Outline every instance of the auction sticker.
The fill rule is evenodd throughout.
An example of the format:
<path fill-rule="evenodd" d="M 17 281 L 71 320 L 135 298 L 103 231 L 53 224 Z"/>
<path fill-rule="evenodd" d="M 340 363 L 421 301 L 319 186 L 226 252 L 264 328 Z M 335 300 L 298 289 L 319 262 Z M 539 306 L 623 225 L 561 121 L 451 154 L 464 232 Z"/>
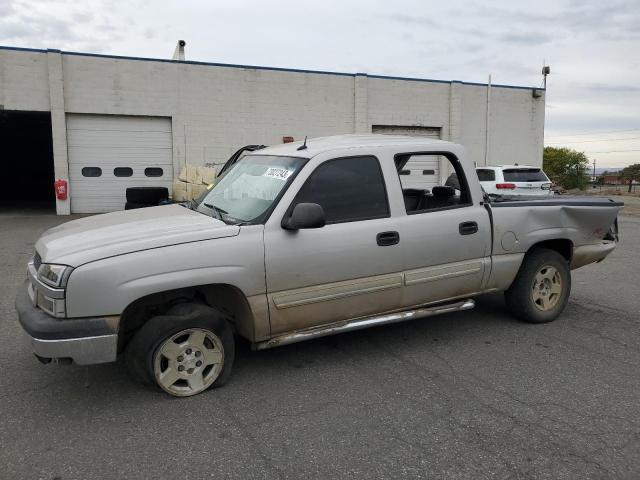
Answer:
<path fill-rule="evenodd" d="M 264 177 L 276 178 L 281 180 L 286 181 L 293 172 L 287 169 L 280 168 L 270 167 L 263 174 Z"/>

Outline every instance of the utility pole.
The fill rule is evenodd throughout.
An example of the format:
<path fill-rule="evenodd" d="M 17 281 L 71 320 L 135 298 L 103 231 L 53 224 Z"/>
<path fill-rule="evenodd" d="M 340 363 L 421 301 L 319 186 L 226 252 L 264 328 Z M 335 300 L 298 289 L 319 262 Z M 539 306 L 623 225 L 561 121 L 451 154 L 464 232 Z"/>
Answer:
<path fill-rule="evenodd" d="M 491 74 L 489 74 L 487 87 L 486 106 L 486 121 L 485 125 L 486 129 L 485 136 L 485 151 L 484 166 L 487 166 L 490 158 L 490 136 L 491 114 L 491 95 L 492 79 Z"/>

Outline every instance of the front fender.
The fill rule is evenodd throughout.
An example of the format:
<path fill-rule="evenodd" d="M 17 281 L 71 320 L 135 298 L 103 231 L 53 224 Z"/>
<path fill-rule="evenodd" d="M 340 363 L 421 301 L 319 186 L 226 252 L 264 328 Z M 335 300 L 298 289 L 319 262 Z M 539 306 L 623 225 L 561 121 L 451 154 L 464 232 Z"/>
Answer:
<path fill-rule="evenodd" d="M 247 297 L 265 294 L 264 251 L 262 225 L 243 227 L 238 236 L 194 242 L 146 250 L 90 262 L 75 269 L 69 279 L 66 294 L 66 309 L 68 318 L 94 316 L 120 315 L 128 305 L 141 297 L 170 290 L 207 284 L 222 283 L 236 287 Z"/>

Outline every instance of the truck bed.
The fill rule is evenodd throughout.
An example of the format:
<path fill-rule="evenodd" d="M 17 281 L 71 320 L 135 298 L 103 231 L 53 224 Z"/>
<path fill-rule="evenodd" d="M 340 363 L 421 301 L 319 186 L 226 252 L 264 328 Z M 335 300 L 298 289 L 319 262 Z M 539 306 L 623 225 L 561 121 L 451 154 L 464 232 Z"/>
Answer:
<path fill-rule="evenodd" d="M 568 256 L 572 258 L 572 268 L 576 268 L 593 260 L 602 258 L 613 249 L 618 239 L 617 216 L 624 204 L 607 198 L 570 196 L 544 198 L 519 196 L 492 196 L 488 208 L 493 229 L 492 250 L 493 255 L 525 254 L 534 244 L 551 240 L 569 243 Z"/>
<path fill-rule="evenodd" d="M 557 206 L 580 207 L 615 207 L 619 208 L 624 206 L 624 203 L 615 201 L 613 199 L 601 197 L 567 196 L 540 197 L 538 196 L 506 196 L 490 195 L 492 207 L 516 207 L 529 206 L 533 207 L 540 206 Z"/>
<path fill-rule="evenodd" d="M 595 197 L 563 196 L 545 197 L 541 197 L 522 195 L 490 195 L 492 207 L 554 207 L 558 206 L 577 207 L 623 207 L 625 202 L 617 202 L 611 198 Z"/>

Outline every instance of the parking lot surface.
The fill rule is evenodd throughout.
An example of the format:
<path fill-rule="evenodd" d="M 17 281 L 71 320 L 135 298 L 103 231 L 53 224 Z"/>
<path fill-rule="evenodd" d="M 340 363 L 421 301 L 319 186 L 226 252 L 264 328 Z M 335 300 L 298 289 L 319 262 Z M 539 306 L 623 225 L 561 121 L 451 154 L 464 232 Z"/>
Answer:
<path fill-rule="evenodd" d="M 234 373 L 226 386 L 189 399 L 176 399 L 131 381 L 122 363 L 83 367 L 39 364 L 31 354 L 14 313 L 13 302 L 38 236 L 46 229 L 69 219 L 35 212 L 0 213 L 0 479 L 239 478 L 503 478 L 640 478 L 640 217 L 621 217 L 621 244 L 605 262 L 573 272 L 573 293 L 565 313 L 554 323 L 539 326 L 521 323 L 508 316 L 501 294 L 479 298 L 475 311 L 452 314 L 336 336 L 255 353 L 240 341 Z"/>

